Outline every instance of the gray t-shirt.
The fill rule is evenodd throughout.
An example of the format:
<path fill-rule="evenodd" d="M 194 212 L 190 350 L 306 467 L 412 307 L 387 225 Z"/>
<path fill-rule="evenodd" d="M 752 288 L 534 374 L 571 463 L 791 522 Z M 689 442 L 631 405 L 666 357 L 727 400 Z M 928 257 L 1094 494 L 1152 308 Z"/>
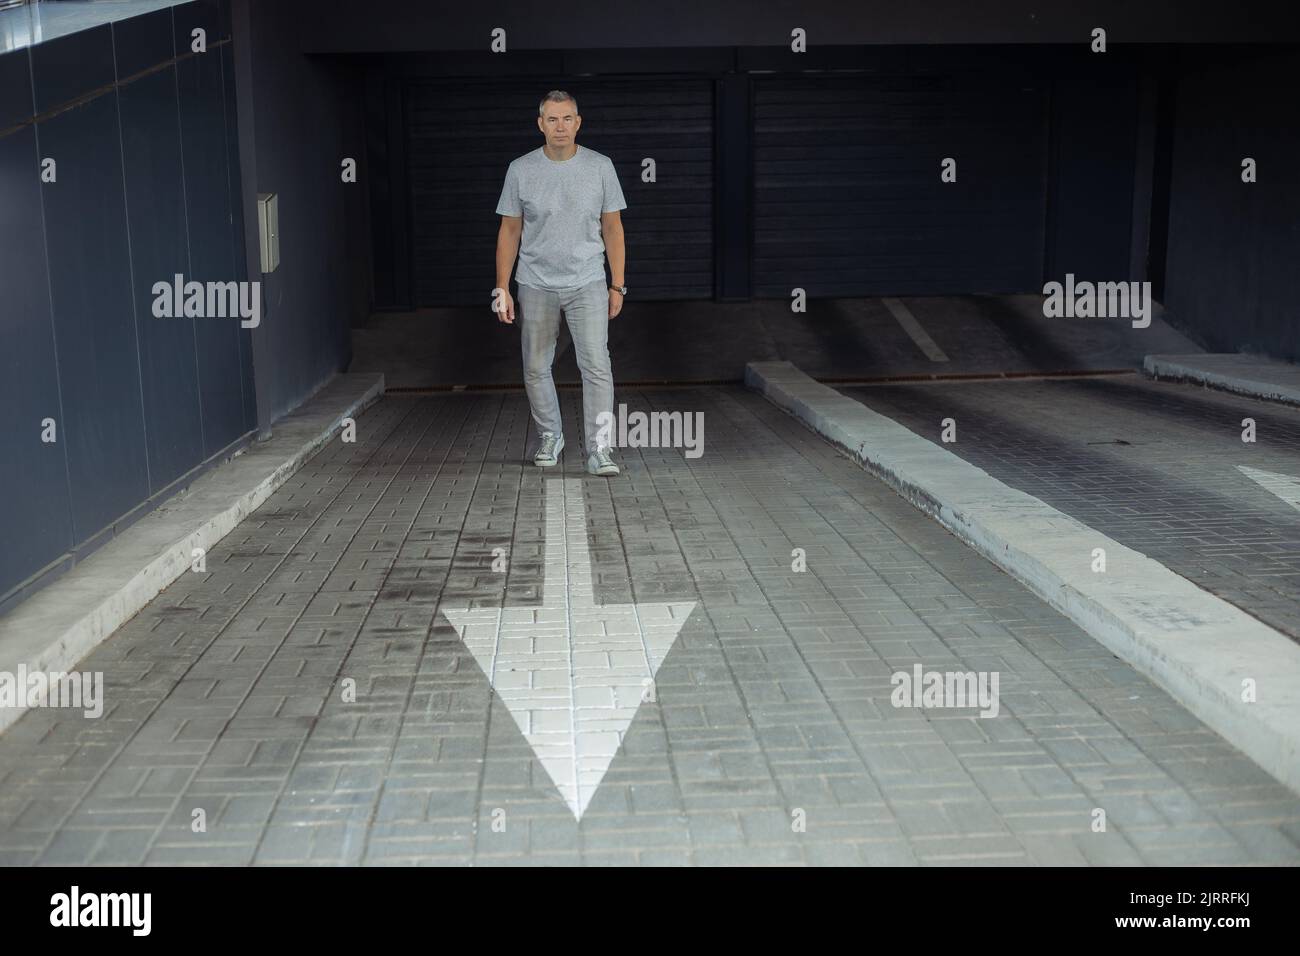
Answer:
<path fill-rule="evenodd" d="M 524 218 L 516 278 L 519 284 L 551 291 L 573 289 L 604 278 L 604 244 L 600 228 L 600 214 L 628 208 L 613 164 L 606 155 L 579 145 L 574 156 L 561 163 L 548 158 L 541 147 L 510 162 L 496 211 L 498 215 Z"/>

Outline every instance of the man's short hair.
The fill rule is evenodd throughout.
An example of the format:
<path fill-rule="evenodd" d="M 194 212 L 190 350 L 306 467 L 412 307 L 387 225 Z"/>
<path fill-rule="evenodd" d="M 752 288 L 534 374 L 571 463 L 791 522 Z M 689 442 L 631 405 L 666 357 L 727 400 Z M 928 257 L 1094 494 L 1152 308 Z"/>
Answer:
<path fill-rule="evenodd" d="M 544 107 L 547 102 L 573 102 L 574 106 L 574 113 L 577 114 L 578 110 L 576 99 L 564 90 L 553 90 L 548 92 L 539 104 L 539 117 L 544 115 Z"/>

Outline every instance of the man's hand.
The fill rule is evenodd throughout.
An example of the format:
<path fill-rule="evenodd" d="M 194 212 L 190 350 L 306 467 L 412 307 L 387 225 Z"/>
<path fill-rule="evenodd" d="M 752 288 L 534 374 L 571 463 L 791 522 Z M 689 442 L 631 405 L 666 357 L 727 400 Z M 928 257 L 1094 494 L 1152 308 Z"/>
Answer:
<path fill-rule="evenodd" d="M 515 319 L 515 303 L 508 289 L 498 288 L 494 289 L 492 309 L 497 313 L 499 321 L 506 324 L 513 324 Z"/>
<path fill-rule="evenodd" d="M 609 319 L 613 319 L 620 313 L 623 302 L 623 295 L 613 288 L 609 288 Z"/>

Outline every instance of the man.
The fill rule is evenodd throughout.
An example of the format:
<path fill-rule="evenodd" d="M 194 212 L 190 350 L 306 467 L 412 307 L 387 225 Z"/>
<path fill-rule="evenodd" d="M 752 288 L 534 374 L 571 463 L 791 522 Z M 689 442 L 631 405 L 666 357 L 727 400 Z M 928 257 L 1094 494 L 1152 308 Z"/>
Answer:
<path fill-rule="evenodd" d="M 600 426 L 599 415 L 613 415 L 613 383 L 608 344 L 608 322 L 620 313 L 626 289 L 624 282 L 625 249 L 620 210 L 627 208 L 614 166 L 608 157 L 574 142 L 582 121 L 574 97 L 555 89 L 539 103 L 538 127 L 545 138 L 545 145 L 510 162 L 496 212 L 502 216 L 496 252 L 496 286 L 493 307 L 502 323 L 514 324 L 517 309 L 508 287 L 518 251 L 519 312 L 526 392 L 541 441 L 533 461 L 540 467 L 555 466 L 565 443 L 559 404 L 552 373 L 561 310 L 569 328 L 583 383 L 583 406 L 588 473 L 607 477 L 620 474 L 609 447 L 599 444 L 612 430 Z M 605 283 L 605 252 L 609 258 L 612 286 Z"/>

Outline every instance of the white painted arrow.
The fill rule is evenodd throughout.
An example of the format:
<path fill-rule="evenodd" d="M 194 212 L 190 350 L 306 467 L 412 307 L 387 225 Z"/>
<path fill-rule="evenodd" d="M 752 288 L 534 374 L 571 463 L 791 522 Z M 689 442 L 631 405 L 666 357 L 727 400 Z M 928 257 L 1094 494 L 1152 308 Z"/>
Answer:
<path fill-rule="evenodd" d="M 1300 511 L 1300 479 L 1282 474 L 1265 471 L 1238 465 L 1237 469 L 1262 487 L 1296 509 Z"/>
<path fill-rule="evenodd" d="M 594 602 L 582 479 L 547 479 L 543 605 L 523 608 L 445 608 L 441 610 L 480 665 L 576 817 L 581 819 L 666 655 L 696 601 L 597 606 Z"/>

